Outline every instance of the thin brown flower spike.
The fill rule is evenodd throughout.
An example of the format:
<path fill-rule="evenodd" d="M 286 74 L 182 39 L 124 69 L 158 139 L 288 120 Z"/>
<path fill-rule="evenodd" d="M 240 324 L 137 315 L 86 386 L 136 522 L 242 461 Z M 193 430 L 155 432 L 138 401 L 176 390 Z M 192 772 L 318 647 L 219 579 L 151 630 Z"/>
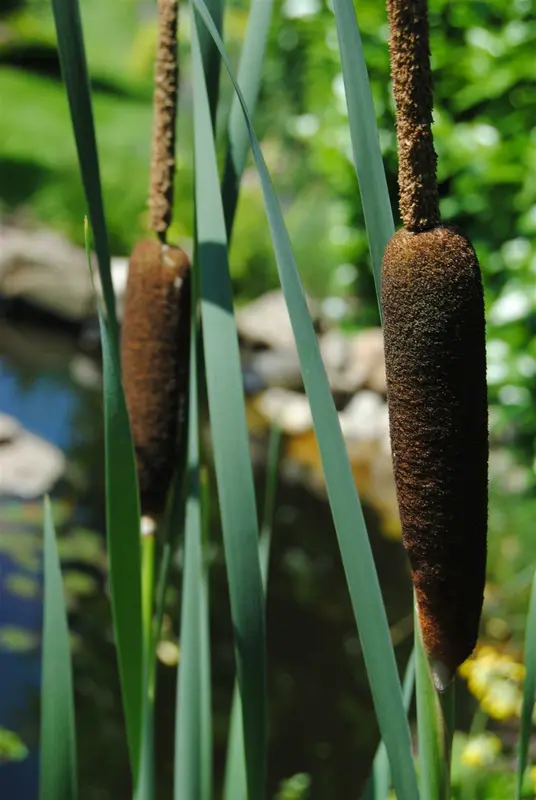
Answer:
<path fill-rule="evenodd" d="M 165 507 L 168 490 L 178 459 L 179 449 L 185 445 L 184 422 L 188 388 L 190 320 L 190 265 L 187 255 L 179 248 L 166 245 L 166 237 L 172 214 L 174 173 L 175 123 L 177 99 L 177 0 L 158 0 L 159 30 L 155 72 L 154 115 L 149 206 L 151 214 L 151 225 L 158 238 L 137 243 L 131 255 L 125 300 L 121 342 L 122 374 L 137 462 L 141 507 L 143 518 L 142 533 L 153 533 L 157 519 Z"/>
<path fill-rule="evenodd" d="M 432 133 L 432 87 L 426 0 L 387 0 L 390 29 L 391 68 L 396 105 L 399 166 L 400 211 L 405 227 L 394 235 L 387 246 L 382 267 L 382 299 L 390 429 L 396 482 L 404 542 L 410 558 L 424 647 L 429 656 L 437 688 L 444 691 L 459 665 L 470 655 L 477 641 L 485 579 L 487 518 L 488 442 L 484 301 L 480 269 L 473 247 L 464 235 L 440 223 L 435 156 Z"/>
<path fill-rule="evenodd" d="M 154 96 L 153 100 L 154 114 L 151 161 L 149 205 L 152 230 L 161 235 L 165 234 L 171 222 L 173 198 L 175 163 L 175 133 L 178 85 L 177 37 L 178 21 L 178 0 L 158 0 L 158 37 L 154 81 Z"/>

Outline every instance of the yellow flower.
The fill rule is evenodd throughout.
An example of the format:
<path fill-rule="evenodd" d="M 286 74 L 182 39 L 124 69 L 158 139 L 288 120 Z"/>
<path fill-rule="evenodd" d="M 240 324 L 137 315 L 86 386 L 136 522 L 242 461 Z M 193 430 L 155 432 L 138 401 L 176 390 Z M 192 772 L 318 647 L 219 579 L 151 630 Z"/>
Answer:
<path fill-rule="evenodd" d="M 468 742 L 463 751 L 461 756 L 461 760 L 464 765 L 475 769 L 487 767 L 493 764 L 501 750 L 501 743 L 499 738 L 493 734 L 489 733 L 483 733 L 473 738 Z"/>
<path fill-rule="evenodd" d="M 499 720 L 505 720 L 519 713 L 521 705 L 521 688 L 525 673 L 524 666 L 506 653 L 502 653 L 489 646 L 483 646 L 478 649 L 473 656 L 461 666 L 460 673 L 467 681 L 470 691 L 479 701 L 483 709 L 492 717 Z"/>
<path fill-rule="evenodd" d="M 497 720 L 505 720 L 519 714 L 521 703 L 521 693 L 519 688 L 513 683 L 506 681 L 495 681 L 488 689 L 481 700 L 481 706 L 491 717 Z"/>
<path fill-rule="evenodd" d="M 532 766 L 529 771 L 530 779 L 531 780 L 534 792 L 536 792 L 536 766 Z"/>

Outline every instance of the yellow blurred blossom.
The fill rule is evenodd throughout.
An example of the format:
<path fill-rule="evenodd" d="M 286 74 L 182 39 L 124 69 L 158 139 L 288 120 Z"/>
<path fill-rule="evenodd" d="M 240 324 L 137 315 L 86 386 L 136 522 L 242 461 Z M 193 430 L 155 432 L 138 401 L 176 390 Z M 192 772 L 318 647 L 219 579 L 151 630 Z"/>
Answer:
<path fill-rule="evenodd" d="M 483 768 L 492 765 L 501 751 L 501 743 L 499 738 L 493 734 L 489 733 L 483 733 L 470 739 L 466 745 L 462 753 L 461 758 L 462 763 L 467 766 L 473 768 Z"/>
<path fill-rule="evenodd" d="M 536 766 L 532 766 L 528 771 L 529 777 L 532 787 L 533 792 L 536 794 Z"/>
<path fill-rule="evenodd" d="M 497 720 L 507 720 L 514 716 L 519 715 L 521 706 L 521 693 L 519 688 L 515 684 L 503 680 L 492 683 L 480 701 L 482 709 L 491 717 Z"/>
<path fill-rule="evenodd" d="M 167 666 L 176 666 L 179 661 L 180 654 L 178 645 L 174 642 L 167 640 L 161 640 L 157 646 L 157 656 L 160 662 L 161 662 Z"/>
<path fill-rule="evenodd" d="M 460 674 L 466 679 L 471 693 L 478 699 L 483 710 L 495 719 L 504 720 L 519 714 L 521 706 L 522 692 L 522 684 L 525 673 L 524 666 L 507 653 L 501 652 L 490 646 L 482 646 L 460 668 Z"/>

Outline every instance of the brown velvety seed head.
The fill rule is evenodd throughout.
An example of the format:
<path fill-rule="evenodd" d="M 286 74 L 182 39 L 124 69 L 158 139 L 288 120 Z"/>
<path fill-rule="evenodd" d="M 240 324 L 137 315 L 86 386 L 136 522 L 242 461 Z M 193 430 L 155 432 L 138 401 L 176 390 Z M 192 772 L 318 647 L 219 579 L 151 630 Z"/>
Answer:
<path fill-rule="evenodd" d="M 488 435 L 484 306 L 481 276 L 476 254 L 468 240 L 451 228 L 437 227 L 426 232 L 412 233 L 404 229 L 394 234 L 386 249 L 382 269 L 382 297 L 389 417 L 395 476 L 404 540 L 411 564 L 425 649 L 431 658 L 442 662 L 451 673 L 470 655 L 476 643 L 484 592 L 486 556 Z"/>
<path fill-rule="evenodd" d="M 164 509 L 169 485 L 177 463 L 178 449 L 184 438 L 183 423 L 186 409 L 189 361 L 190 311 L 190 263 L 185 253 L 178 248 L 168 247 L 156 241 L 142 241 L 134 248 L 130 260 L 121 338 L 121 349 L 123 381 L 137 461 L 142 514 L 157 515 Z"/>

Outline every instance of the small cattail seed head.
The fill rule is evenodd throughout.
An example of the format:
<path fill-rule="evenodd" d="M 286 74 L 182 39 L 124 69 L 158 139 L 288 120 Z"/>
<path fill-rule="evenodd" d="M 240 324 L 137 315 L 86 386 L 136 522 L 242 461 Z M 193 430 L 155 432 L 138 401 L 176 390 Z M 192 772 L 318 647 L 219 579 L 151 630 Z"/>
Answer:
<path fill-rule="evenodd" d="M 136 244 L 130 259 L 121 337 L 121 354 L 123 382 L 136 454 L 142 515 L 157 515 L 163 511 L 170 482 L 177 463 L 180 447 L 184 445 L 184 421 L 186 409 L 189 367 L 190 307 L 190 265 L 187 255 L 180 249 L 149 240 Z"/>
<path fill-rule="evenodd" d="M 488 440 L 484 304 L 480 269 L 474 249 L 464 236 L 452 229 L 441 226 L 418 234 L 402 229 L 390 239 L 382 264 L 382 298 L 388 403 L 394 467 L 404 544 L 410 558 L 424 646 L 432 661 L 442 665 L 443 673 L 452 674 L 472 651 L 477 640 L 485 580 L 487 516 Z"/>

